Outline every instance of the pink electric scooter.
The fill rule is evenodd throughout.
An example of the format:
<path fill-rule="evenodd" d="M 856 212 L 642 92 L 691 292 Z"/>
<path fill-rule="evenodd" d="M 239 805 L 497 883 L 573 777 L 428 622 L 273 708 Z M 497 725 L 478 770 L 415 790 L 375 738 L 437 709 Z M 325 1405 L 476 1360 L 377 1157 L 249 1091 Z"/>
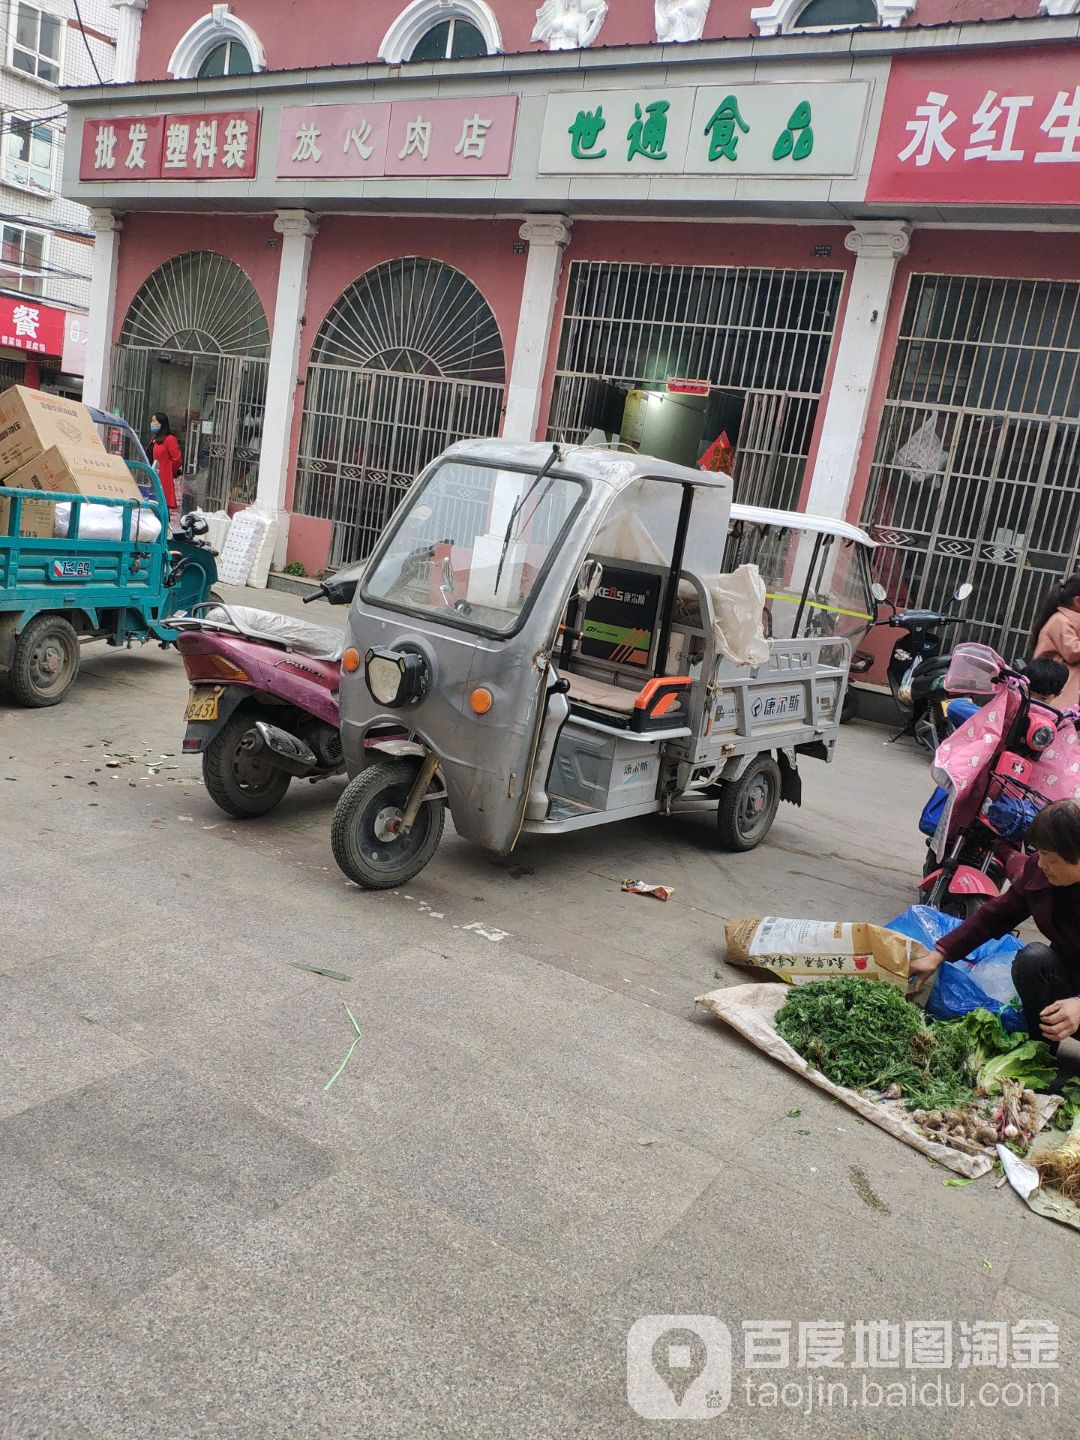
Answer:
<path fill-rule="evenodd" d="M 182 632 L 177 642 L 191 686 L 185 717 L 184 754 L 202 754 L 204 783 L 212 799 L 227 815 L 249 819 L 267 813 L 281 802 L 293 777 L 314 781 L 343 773 L 344 763 L 339 731 L 339 690 L 343 636 L 321 626 L 283 614 L 217 602 L 196 606 L 191 616 L 176 624 Z M 361 567 L 351 567 L 323 584 L 308 600 L 324 597 L 332 604 L 349 605 L 355 591 Z"/>

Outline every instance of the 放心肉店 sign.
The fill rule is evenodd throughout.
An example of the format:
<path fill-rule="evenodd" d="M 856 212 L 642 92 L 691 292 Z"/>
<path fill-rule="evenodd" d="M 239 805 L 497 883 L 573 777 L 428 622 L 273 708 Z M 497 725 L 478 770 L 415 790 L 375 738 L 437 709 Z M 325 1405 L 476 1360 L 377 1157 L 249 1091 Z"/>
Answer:
<path fill-rule="evenodd" d="M 87 120 L 83 126 L 79 176 L 81 180 L 118 182 L 135 180 L 254 179 L 257 164 L 260 112 L 256 109 L 203 114 L 135 116 Z"/>
<path fill-rule="evenodd" d="M 1080 206 L 1080 47 L 1074 45 L 1018 50 L 1007 56 L 988 47 L 972 53 L 901 56 L 893 59 L 867 197 L 871 201 L 941 204 L 1019 204 Z"/>

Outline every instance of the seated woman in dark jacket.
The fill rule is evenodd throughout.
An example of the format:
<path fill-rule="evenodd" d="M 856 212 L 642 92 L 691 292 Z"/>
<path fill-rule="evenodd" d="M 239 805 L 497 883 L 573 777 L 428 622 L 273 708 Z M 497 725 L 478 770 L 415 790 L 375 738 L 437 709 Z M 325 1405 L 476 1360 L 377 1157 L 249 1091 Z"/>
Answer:
<path fill-rule="evenodd" d="M 941 939 L 936 950 L 911 965 L 912 983 L 931 977 L 944 961 L 961 959 L 985 942 L 1008 934 L 1022 922 L 1031 917 L 1048 943 L 1029 944 L 1017 954 L 1013 966 L 1013 979 L 1025 1013 L 1029 1035 L 1043 1037 L 1055 1051 L 1059 1042 L 1080 1032 L 1080 802 L 1064 799 L 1050 804 L 1038 814 L 1024 837 L 1034 852 L 1008 889 L 1000 896 L 984 904 L 972 918 Z"/>

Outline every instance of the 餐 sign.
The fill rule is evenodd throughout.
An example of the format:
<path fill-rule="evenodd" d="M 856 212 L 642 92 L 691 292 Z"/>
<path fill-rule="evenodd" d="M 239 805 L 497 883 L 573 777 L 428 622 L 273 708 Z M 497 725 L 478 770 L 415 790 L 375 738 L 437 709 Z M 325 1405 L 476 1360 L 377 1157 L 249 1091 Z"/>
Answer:
<path fill-rule="evenodd" d="M 256 175 L 260 111 L 250 110 L 193 114 L 130 116 L 84 121 L 79 172 L 80 180 L 119 182 L 137 180 L 250 179 Z"/>

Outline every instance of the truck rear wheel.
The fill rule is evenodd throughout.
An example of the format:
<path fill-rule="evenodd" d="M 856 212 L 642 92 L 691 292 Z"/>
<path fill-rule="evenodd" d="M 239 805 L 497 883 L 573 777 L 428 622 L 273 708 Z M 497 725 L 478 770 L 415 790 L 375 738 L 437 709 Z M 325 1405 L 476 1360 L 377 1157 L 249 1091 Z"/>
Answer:
<path fill-rule="evenodd" d="M 29 708 L 41 708 L 56 705 L 64 699 L 77 678 L 80 665 L 80 643 L 75 629 L 64 617 L 56 615 L 41 615 L 30 621 L 17 638 L 10 672 L 7 678 L 7 688 L 16 703 Z"/>
<path fill-rule="evenodd" d="M 764 839 L 771 827 L 779 804 L 781 789 L 780 767 L 770 755 L 755 758 L 737 781 L 724 782 L 717 815 L 717 830 L 720 845 L 727 851 L 741 852 L 752 850 Z"/>
<path fill-rule="evenodd" d="M 334 812 L 331 835 L 332 851 L 339 868 L 353 882 L 365 889 L 391 889 L 408 882 L 427 866 L 440 842 L 445 820 L 445 803 L 441 799 L 422 802 L 408 836 L 394 834 L 393 824 L 401 819 L 418 773 L 416 763 L 404 759 L 374 763 L 360 772 L 343 791 Z"/>
<path fill-rule="evenodd" d="M 254 752 L 244 745 L 244 738 L 253 727 L 255 717 L 248 711 L 240 710 L 226 721 L 203 755 L 203 776 L 206 789 L 215 803 L 227 814 L 239 819 L 254 818 L 268 812 L 279 804 L 288 789 L 291 777 L 288 773 L 269 764 L 264 756 Z"/>

